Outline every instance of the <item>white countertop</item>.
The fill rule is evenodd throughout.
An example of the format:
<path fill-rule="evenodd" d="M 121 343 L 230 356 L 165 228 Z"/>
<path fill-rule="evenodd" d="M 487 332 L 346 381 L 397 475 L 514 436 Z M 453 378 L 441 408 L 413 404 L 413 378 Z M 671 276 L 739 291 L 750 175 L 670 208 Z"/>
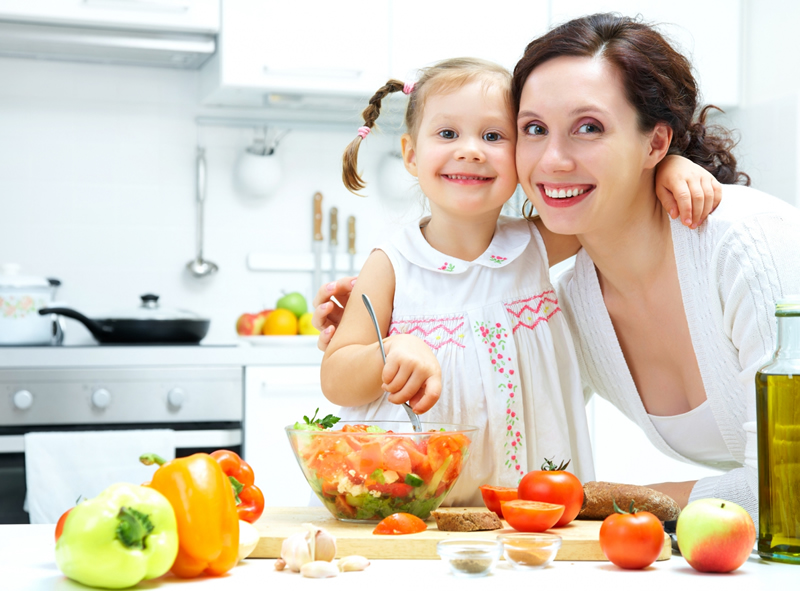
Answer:
<path fill-rule="evenodd" d="M 247 559 L 223 577 L 195 579 L 187 582 L 168 575 L 160 579 L 138 585 L 136 589 L 182 590 L 199 589 L 239 590 L 318 589 L 431 589 L 474 588 L 571 590 L 576 589 L 623 591 L 630 589 L 697 591 L 708 591 L 724 587 L 726 591 L 795 589 L 800 578 L 800 567 L 763 561 L 753 555 L 739 570 L 724 575 L 704 574 L 693 570 L 682 557 L 675 556 L 641 571 L 624 571 L 608 563 L 594 562 L 556 562 L 546 569 L 533 571 L 514 571 L 502 561 L 491 576 L 474 579 L 456 579 L 449 573 L 445 564 L 438 560 L 387 560 L 373 561 L 366 571 L 344 573 L 333 579 L 322 580 L 306 579 L 295 573 L 274 571 L 274 559 Z M 54 563 L 53 525 L 0 525 L 0 589 L 12 591 L 83 590 L 87 588 L 65 578 Z"/>
<path fill-rule="evenodd" d="M 323 353 L 316 347 L 317 337 L 299 336 L 295 337 L 261 337 L 275 340 L 268 345 L 254 346 L 246 342 L 236 341 L 231 343 L 215 344 L 160 346 L 141 345 L 137 346 L 111 345 L 21 347 L 0 347 L 0 369 L 7 369 L 99 367 L 121 367 L 148 366 L 152 367 L 209 365 L 222 366 L 279 365 L 320 365 Z"/>

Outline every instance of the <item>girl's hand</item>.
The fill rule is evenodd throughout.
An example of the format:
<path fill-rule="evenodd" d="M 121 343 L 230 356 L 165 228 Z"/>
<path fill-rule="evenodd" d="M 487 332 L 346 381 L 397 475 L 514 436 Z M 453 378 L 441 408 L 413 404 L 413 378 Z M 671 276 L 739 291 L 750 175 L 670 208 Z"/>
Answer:
<path fill-rule="evenodd" d="M 670 217 L 674 219 L 680 215 L 680 219 L 684 225 L 693 229 L 697 228 L 716 207 L 721 200 L 722 195 L 721 184 L 706 170 L 682 156 L 669 155 L 657 166 L 655 186 L 656 194 L 662 205 L 669 213 Z"/>
<path fill-rule="evenodd" d="M 322 351 L 326 350 L 336 329 L 341 321 L 344 306 L 346 305 L 357 277 L 345 277 L 334 282 L 328 283 L 322 286 L 314 297 L 312 303 L 314 310 L 312 318 L 312 325 L 321 331 L 318 341 L 318 348 Z M 330 299 L 333 295 L 343 307 L 338 306 Z"/>
<path fill-rule="evenodd" d="M 389 337 L 384 342 L 387 358 L 382 374 L 382 389 L 390 394 L 388 400 L 396 405 L 407 401 L 417 414 L 425 413 L 437 402 L 441 393 L 441 369 L 438 361 L 429 347 L 420 339 L 411 335 L 402 334 Z"/>

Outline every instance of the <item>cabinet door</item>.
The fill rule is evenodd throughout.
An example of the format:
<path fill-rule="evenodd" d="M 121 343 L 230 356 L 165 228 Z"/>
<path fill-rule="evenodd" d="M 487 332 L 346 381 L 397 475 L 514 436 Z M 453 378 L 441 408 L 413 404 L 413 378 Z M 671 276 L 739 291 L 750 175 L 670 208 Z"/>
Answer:
<path fill-rule="evenodd" d="M 105 26 L 156 31 L 161 30 L 208 33 L 216 33 L 219 29 L 219 0 L 0 0 L 0 19 L 49 24 L 80 26 Z"/>
<path fill-rule="evenodd" d="M 527 43 L 547 30 L 548 0 L 496 0 L 490 4 L 477 0 L 465 0 L 458 3 L 457 8 L 449 2 L 432 2 L 428 0 L 393 1 L 391 11 L 391 75 L 402 80 L 413 79 L 417 69 L 443 59 L 457 57 L 477 57 L 496 62 L 511 70 L 521 56 Z"/>
<path fill-rule="evenodd" d="M 692 62 L 701 90 L 703 104 L 710 103 L 723 108 L 736 106 L 739 102 L 740 58 L 740 27 L 741 17 L 740 0 L 707 0 L 700 2 L 693 0 L 674 0 L 667 2 L 648 0 L 559 0 L 553 3 L 552 24 L 558 24 L 573 18 L 587 14 L 614 11 L 633 18 L 640 14 L 645 22 L 656 24 L 661 32 Z"/>
<path fill-rule="evenodd" d="M 264 493 L 266 506 L 307 506 L 311 503 L 320 504 L 304 477 L 292 451 L 284 428 L 306 415 L 310 416 L 318 406 L 324 414 L 335 413 L 337 408 L 326 400 L 320 390 L 319 365 L 249 367 L 245 369 L 244 458 L 251 464 L 256 475 L 256 483 Z"/>
<path fill-rule="evenodd" d="M 385 1 L 363 0 L 349 0 L 345 3 L 316 0 L 293 2 L 270 0 L 224 0 L 222 16 L 223 28 L 220 42 L 222 83 L 227 86 L 258 88 L 279 92 L 313 92 L 331 94 L 371 93 L 385 82 L 388 70 L 388 5 Z"/>

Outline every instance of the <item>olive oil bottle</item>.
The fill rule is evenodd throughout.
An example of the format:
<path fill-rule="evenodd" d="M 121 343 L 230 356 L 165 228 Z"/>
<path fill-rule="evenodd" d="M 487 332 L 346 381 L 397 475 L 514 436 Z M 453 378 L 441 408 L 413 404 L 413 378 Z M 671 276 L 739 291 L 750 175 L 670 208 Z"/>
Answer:
<path fill-rule="evenodd" d="M 800 565 L 800 295 L 777 301 L 775 312 L 778 324 L 776 352 L 771 362 L 756 373 L 759 476 L 759 514 L 758 553 L 763 559 Z"/>

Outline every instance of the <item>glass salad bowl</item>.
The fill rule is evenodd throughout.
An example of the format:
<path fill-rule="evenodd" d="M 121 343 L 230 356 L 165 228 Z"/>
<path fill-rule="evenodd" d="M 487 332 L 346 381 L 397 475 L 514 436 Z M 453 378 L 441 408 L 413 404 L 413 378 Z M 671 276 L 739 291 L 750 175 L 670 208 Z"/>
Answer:
<path fill-rule="evenodd" d="M 456 482 L 467 460 L 472 437 L 477 431 L 477 427 L 439 423 L 422 423 L 423 432 L 414 433 L 410 422 L 388 421 L 373 421 L 369 425 L 350 421 L 340 421 L 330 428 L 297 424 L 285 428 L 297 461 L 313 491 L 336 519 L 351 522 L 376 522 L 394 513 L 407 512 L 425 520 L 443 501 Z"/>

